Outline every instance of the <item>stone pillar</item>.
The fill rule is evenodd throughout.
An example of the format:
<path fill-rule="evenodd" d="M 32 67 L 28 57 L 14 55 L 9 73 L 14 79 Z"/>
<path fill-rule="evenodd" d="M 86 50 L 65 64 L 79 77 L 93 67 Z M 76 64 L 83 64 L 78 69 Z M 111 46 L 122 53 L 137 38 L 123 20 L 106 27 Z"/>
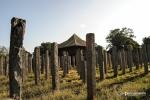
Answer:
<path fill-rule="evenodd" d="M 118 55 L 118 65 L 120 65 L 120 70 L 122 70 L 122 64 L 123 66 L 122 62 L 122 58 L 121 51 L 120 49 L 117 53 Z"/>
<path fill-rule="evenodd" d="M 28 65 L 28 58 L 29 54 L 26 50 L 25 55 L 25 65 L 26 73 L 28 73 L 29 65 L 28 67 L 29 63 Z"/>
<path fill-rule="evenodd" d="M 40 84 L 40 70 L 41 66 L 40 55 L 40 47 L 35 47 L 34 52 L 34 58 L 35 56 L 34 61 L 35 65 L 34 67 L 35 73 L 34 71 L 35 77 L 35 84 L 38 85 Z"/>
<path fill-rule="evenodd" d="M 68 56 L 68 72 L 71 68 L 71 56 Z"/>
<path fill-rule="evenodd" d="M 59 91 L 59 84 L 60 86 L 59 77 L 59 73 L 58 60 L 58 44 L 54 42 L 54 43 L 51 44 L 51 67 L 52 81 L 52 89 L 55 91 Z"/>
<path fill-rule="evenodd" d="M 128 62 L 127 60 L 128 64 L 128 66 L 131 73 L 132 71 L 133 63 L 132 50 L 132 46 L 128 45 L 127 47 L 128 49 L 127 54 L 127 58 Z"/>
<path fill-rule="evenodd" d="M 146 44 L 147 46 L 147 52 L 149 65 L 150 65 L 150 44 Z"/>
<path fill-rule="evenodd" d="M 27 72 L 26 59 L 26 52 L 23 48 L 21 51 L 21 55 L 22 65 L 22 81 L 23 83 L 26 79 L 27 81 Z"/>
<path fill-rule="evenodd" d="M 11 24 L 11 32 L 10 43 L 9 60 L 9 87 L 10 91 L 8 92 L 11 94 L 9 94 L 11 98 L 17 99 L 21 99 L 21 92 L 22 82 L 21 71 L 22 73 L 21 54 L 20 54 L 23 44 L 23 40 L 25 32 L 25 27 L 26 21 L 22 19 L 19 19 L 14 17 L 13 19 L 12 17 Z"/>
<path fill-rule="evenodd" d="M 41 74 L 44 74 L 46 72 L 45 67 L 46 69 L 45 62 L 45 54 L 42 54 L 41 57 Z"/>
<path fill-rule="evenodd" d="M 141 68 L 143 64 L 142 52 L 142 48 L 140 46 L 138 49 L 139 59 L 139 63 Z"/>
<path fill-rule="evenodd" d="M 98 62 L 100 75 L 100 80 L 106 79 L 105 78 L 105 74 L 104 61 L 104 51 L 102 47 L 101 46 L 97 46 L 98 58 Z"/>
<path fill-rule="evenodd" d="M 84 59 L 81 63 L 82 63 L 82 79 L 84 83 L 87 82 L 87 63 Z"/>
<path fill-rule="evenodd" d="M 136 50 L 133 50 L 133 58 L 134 64 L 136 67 L 136 69 L 139 69 L 139 56 L 138 49 L 134 49 Z"/>
<path fill-rule="evenodd" d="M 95 43 L 95 38 L 93 33 L 88 33 L 86 36 L 86 52 L 87 66 L 87 100 L 96 100 L 96 72 L 94 71 L 96 71 L 95 67 L 96 69 L 96 58 Z"/>
<path fill-rule="evenodd" d="M 112 48 L 112 61 L 114 74 L 114 77 L 117 77 L 118 73 L 118 61 L 117 52 L 117 48 L 118 47 L 114 46 Z"/>
<path fill-rule="evenodd" d="M 144 71 L 147 75 L 148 71 L 148 59 L 146 47 L 146 44 L 142 45 L 143 56 L 144 66 Z"/>
<path fill-rule="evenodd" d="M 105 49 L 103 53 L 104 53 L 104 57 L 103 55 L 104 59 L 103 57 L 104 61 L 104 65 L 105 73 L 107 73 L 107 61 L 108 63 L 107 58 L 107 51 Z"/>
<path fill-rule="evenodd" d="M 65 75 L 69 72 L 67 70 L 69 69 L 67 68 L 68 66 L 68 61 L 67 56 L 68 56 L 66 51 L 63 51 L 63 76 L 67 76 Z"/>
<path fill-rule="evenodd" d="M 50 60 L 49 59 L 49 52 L 50 51 L 46 50 L 45 59 L 45 78 L 47 81 L 50 76 L 49 73 L 50 64 L 49 63 Z"/>
<path fill-rule="evenodd" d="M 32 68 L 34 74 L 35 72 L 35 53 L 33 52 L 32 64 Z"/>
<path fill-rule="evenodd" d="M 108 67 L 111 68 L 111 57 L 110 53 L 107 53 L 107 55 Z"/>
<path fill-rule="evenodd" d="M 28 72 L 31 73 L 32 71 L 32 54 L 29 54 L 28 59 Z"/>
<path fill-rule="evenodd" d="M 60 67 L 63 67 L 64 60 L 62 54 L 60 57 Z"/>
<path fill-rule="evenodd" d="M 82 79 L 81 72 L 81 50 L 79 49 L 77 49 L 76 54 L 76 65 L 77 71 L 80 76 L 80 79 Z"/>
<path fill-rule="evenodd" d="M 8 76 L 7 72 L 8 74 L 8 60 L 7 62 L 8 57 L 7 54 L 4 58 L 4 75 L 7 76 Z"/>
<path fill-rule="evenodd" d="M 83 50 L 80 50 L 81 56 L 81 60 L 80 65 L 81 63 L 80 68 L 80 76 L 82 77 L 80 77 L 84 83 L 86 82 L 87 78 L 86 79 L 87 75 L 87 69 L 86 62 L 84 58 Z"/>
<path fill-rule="evenodd" d="M 0 57 L 0 75 L 4 75 L 4 56 L 2 54 Z"/>
<path fill-rule="evenodd" d="M 125 74 L 126 64 L 126 60 L 125 55 L 126 57 L 125 52 L 125 50 L 123 49 L 121 50 L 122 60 L 122 73 Z"/>
<path fill-rule="evenodd" d="M 72 56 L 72 66 L 75 67 L 75 56 Z"/>

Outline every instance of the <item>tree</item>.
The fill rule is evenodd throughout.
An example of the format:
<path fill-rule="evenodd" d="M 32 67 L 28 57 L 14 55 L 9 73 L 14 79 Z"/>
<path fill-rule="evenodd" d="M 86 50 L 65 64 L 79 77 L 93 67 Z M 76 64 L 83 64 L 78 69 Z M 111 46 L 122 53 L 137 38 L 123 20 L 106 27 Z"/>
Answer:
<path fill-rule="evenodd" d="M 143 43 L 146 44 L 150 44 L 150 36 L 148 37 L 144 37 L 143 39 Z"/>
<path fill-rule="evenodd" d="M 134 48 L 136 48 L 140 45 L 135 41 L 132 39 L 135 38 L 134 33 L 133 35 L 133 30 L 129 28 L 125 28 L 127 27 L 120 29 L 119 28 L 117 29 L 111 30 L 109 34 L 106 38 L 106 41 L 110 44 L 106 47 L 108 48 L 112 48 L 112 46 L 116 46 L 118 48 L 116 49 L 120 49 L 124 47 L 125 46 L 130 45 Z"/>
<path fill-rule="evenodd" d="M 0 55 L 8 55 L 8 49 L 6 47 L 2 46 L 0 46 Z"/>
<path fill-rule="evenodd" d="M 49 42 L 43 43 L 45 42 L 41 43 L 40 50 L 41 48 L 41 54 L 45 54 L 46 50 L 50 50 L 51 48 L 51 43 Z"/>

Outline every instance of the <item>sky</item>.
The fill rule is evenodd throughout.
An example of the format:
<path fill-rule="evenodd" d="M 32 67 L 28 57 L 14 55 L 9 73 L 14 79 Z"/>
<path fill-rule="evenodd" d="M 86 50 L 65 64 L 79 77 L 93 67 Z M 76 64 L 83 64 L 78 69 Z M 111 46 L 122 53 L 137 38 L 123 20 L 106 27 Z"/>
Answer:
<path fill-rule="evenodd" d="M 150 36 L 150 0 L 0 0 L 0 46 L 4 46 L 9 48 L 10 42 L 10 30 L 11 26 L 10 22 L 12 17 L 18 17 L 26 20 L 26 26 L 24 40 L 24 46 L 27 51 L 33 52 L 35 46 L 39 46 L 43 42 L 54 42 L 61 43 L 66 40 L 75 33 L 84 40 L 85 40 L 87 33 L 95 33 L 95 39 L 96 43 L 106 48 L 107 43 L 105 38 L 109 34 L 110 30 L 117 28 L 121 28 L 125 27 L 133 29 L 134 33 L 136 37 L 135 39 L 140 45 L 144 37 Z"/>

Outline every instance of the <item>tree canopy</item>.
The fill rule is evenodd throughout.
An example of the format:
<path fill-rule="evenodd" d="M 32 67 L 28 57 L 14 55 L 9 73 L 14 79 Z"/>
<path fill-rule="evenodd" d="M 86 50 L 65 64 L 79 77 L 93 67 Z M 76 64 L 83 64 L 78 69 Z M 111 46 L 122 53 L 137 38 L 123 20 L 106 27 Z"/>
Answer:
<path fill-rule="evenodd" d="M 6 47 L 2 46 L 0 46 L 0 55 L 7 55 L 8 53 L 8 51 Z"/>
<path fill-rule="evenodd" d="M 143 43 L 146 44 L 150 44 L 150 36 L 148 37 L 144 37 L 143 39 Z"/>
<path fill-rule="evenodd" d="M 40 50 L 41 48 L 41 54 L 45 54 L 45 51 L 48 50 L 50 51 L 51 47 L 51 43 L 49 42 L 47 42 L 43 43 L 45 42 L 41 43 Z"/>
<path fill-rule="evenodd" d="M 140 45 L 134 40 L 132 39 L 135 38 L 134 33 L 133 35 L 133 30 L 129 28 L 125 28 L 127 27 L 120 29 L 118 28 L 110 31 L 109 35 L 106 37 L 106 41 L 109 43 L 107 47 L 108 49 L 112 47 L 112 46 L 116 46 L 118 50 L 119 49 L 120 49 L 124 47 L 125 46 L 130 45 L 134 48 L 138 47 Z"/>

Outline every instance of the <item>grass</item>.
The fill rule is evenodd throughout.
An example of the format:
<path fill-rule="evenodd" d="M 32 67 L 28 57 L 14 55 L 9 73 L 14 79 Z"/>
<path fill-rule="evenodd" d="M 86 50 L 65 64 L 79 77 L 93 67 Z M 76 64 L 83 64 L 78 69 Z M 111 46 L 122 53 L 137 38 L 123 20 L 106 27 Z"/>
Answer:
<path fill-rule="evenodd" d="M 128 100 L 141 100 L 141 99 L 145 100 L 149 98 L 150 90 L 150 73 L 149 73 L 145 75 L 144 73 L 144 69 L 142 68 L 138 70 L 134 69 L 133 68 L 133 72 L 129 72 L 129 70 L 126 70 L 126 74 L 124 75 L 123 76 L 120 70 L 117 77 L 115 79 L 113 76 L 113 72 L 112 70 L 108 70 L 108 72 L 106 76 L 106 79 L 102 81 L 99 81 L 99 72 L 97 68 L 96 79 L 97 80 L 96 87 L 96 94 L 97 100 L 123 100 L 127 99 Z M 77 73 L 74 69 L 72 69 L 68 72 L 70 73 L 64 77 L 63 76 L 63 72 L 61 71 L 59 71 L 60 77 L 60 91 L 55 93 L 52 92 L 51 85 L 51 80 L 46 80 L 44 79 L 44 75 L 41 75 L 41 81 L 39 86 L 36 86 L 34 83 L 34 78 L 33 74 L 30 74 L 29 73 L 28 78 L 23 85 L 23 89 L 22 90 L 23 94 L 22 95 L 23 100 L 85 100 L 87 96 L 86 88 L 86 84 L 83 83 L 80 79 Z M 8 84 L 8 78 L 4 76 L 0 76 L 0 98 L 3 99 L 8 98 L 8 89 L 9 91 Z M 146 96 L 141 95 L 131 96 L 125 96 L 124 92 L 129 93 L 146 92 Z"/>

